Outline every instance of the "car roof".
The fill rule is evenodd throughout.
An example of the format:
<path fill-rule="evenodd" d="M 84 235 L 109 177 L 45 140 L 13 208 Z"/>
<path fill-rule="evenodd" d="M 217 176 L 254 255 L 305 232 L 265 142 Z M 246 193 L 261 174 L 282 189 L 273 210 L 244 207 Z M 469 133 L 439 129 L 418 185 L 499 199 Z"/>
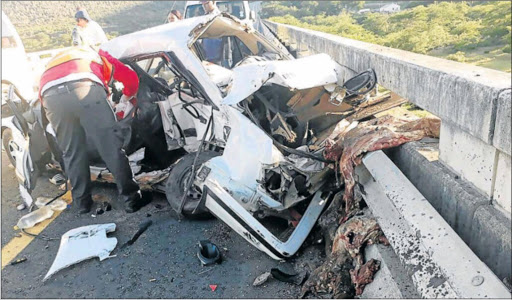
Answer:
<path fill-rule="evenodd" d="M 174 51 L 176 50 L 183 51 L 183 49 L 188 48 L 188 43 L 192 37 L 192 31 L 201 24 L 205 24 L 216 18 L 221 16 L 213 14 L 200 16 L 182 20 L 177 22 L 169 23 L 117 37 L 101 45 L 101 49 L 105 50 L 118 59 L 128 58 L 141 55 L 165 51 Z"/>
<path fill-rule="evenodd" d="M 194 5 L 201 4 L 201 1 L 187 1 L 185 5 L 186 7 L 189 6 Z"/>

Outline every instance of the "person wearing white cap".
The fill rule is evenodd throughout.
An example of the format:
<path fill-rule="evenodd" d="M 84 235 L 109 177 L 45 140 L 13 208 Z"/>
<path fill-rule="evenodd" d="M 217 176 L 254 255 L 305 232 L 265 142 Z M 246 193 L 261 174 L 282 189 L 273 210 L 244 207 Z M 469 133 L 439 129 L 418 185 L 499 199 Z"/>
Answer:
<path fill-rule="evenodd" d="M 73 46 L 98 46 L 103 43 L 108 41 L 104 31 L 98 23 L 92 20 L 85 9 L 81 9 L 76 12 L 75 17 L 77 25 L 73 30 L 72 37 L 72 42 Z"/>

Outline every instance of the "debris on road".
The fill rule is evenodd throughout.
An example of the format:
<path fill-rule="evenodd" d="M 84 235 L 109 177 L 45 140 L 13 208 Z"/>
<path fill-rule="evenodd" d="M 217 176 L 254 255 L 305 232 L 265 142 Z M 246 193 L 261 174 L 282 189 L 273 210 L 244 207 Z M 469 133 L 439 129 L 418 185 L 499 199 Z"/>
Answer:
<path fill-rule="evenodd" d="M 54 212 L 51 208 L 47 206 L 44 206 L 20 218 L 17 224 L 17 227 L 21 229 L 25 229 L 30 228 L 43 221 L 52 217 L 54 213 Z"/>
<path fill-rule="evenodd" d="M 29 192 L 27 190 L 24 186 L 20 184 L 19 186 L 20 194 L 26 206 L 28 207 L 33 204 L 33 199 Z"/>
<path fill-rule="evenodd" d="M 114 256 L 109 255 L 113 251 L 117 244 L 117 239 L 113 237 L 108 239 L 107 234 L 116 230 L 116 224 L 112 223 L 107 224 L 102 224 L 85 226 L 73 229 L 67 232 L 62 236 L 60 246 L 54 261 L 48 272 L 42 281 L 45 281 L 58 271 L 77 263 L 91 258 L 98 257 L 100 261 Z"/>
<path fill-rule="evenodd" d="M 26 260 L 27 262 L 27 258 L 23 257 L 24 258 L 21 258 L 11 262 L 10 265 L 14 265 L 25 262 Z"/>
<path fill-rule="evenodd" d="M 98 208 L 97 206 L 95 213 L 96 215 L 100 215 L 104 213 L 104 211 L 102 207 L 100 205 Z"/>
<path fill-rule="evenodd" d="M 105 201 L 102 204 L 96 208 L 96 215 L 100 215 L 104 213 L 105 212 L 110 211 L 112 208 L 111 204 Z"/>
<path fill-rule="evenodd" d="M 254 280 L 253 285 L 254 286 L 259 286 L 263 284 L 271 278 L 272 276 L 270 272 L 266 272 L 260 275 Z"/>
<path fill-rule="evenodd" d="M 59 186 L 65 183 L 66 182 L 66 178 L 64 177 L 62 173 L 58 173 L 48 180 L 53 184 Z"/>
<path fill-rule="evenodd" d="M 378 271 L 380 263 L 378 261 L 363 263 L 363 250 L 366 245 L 380 243 L 385 244 L 389 244 L 376 221 L 376 220 L 368 216 L 368 210 L 366 209 L 359 215 L 354 216 L 337 228 L 333 236 L 328 236 L 328 240 L 332 241 L 332 245 L 329 249 L 329 243 L 326 247 L 328 257 L 325 263 L 313 271 L 312 275 L 305 283 L 302 289 L 302 296 L 311 293 L 316 297 L 323 294 L 332 294 L 334 298 L 351 298 L 362 293 L 364 286 L 372 281 L 374 274 Z M 337 222 L 332 222 L 329 229 L 324 230 L 327 235 L 332 235 L 332 228 L 336 226 Z M 330 206 L 326 212 L 326 215 L 330 215 L 337 210 Z M 329 216 L 329 219 L 338 219 L 340 212 L 338 212 L 338 216 Z M 358 192 L 355 197 L 360 197 Z M 332 204 L 338 204 L 335 200 Z M 323 221 L 319 225 L 327 223 Z M 338 197 L 339 202 L 342 197 Z"/>
<path fill-rule="evenodd" d="M 60 199 L 56 199 L 48 197 L 38 197 L 36 200 L 35 205 L 39 208 L 44 207 L 42 206 L 47 206 L 53 210 L 54 211 L 61 211 L 67 208 L 67 204 L 64 200 Z"/>
<path fill-rule="evenodd" d="M 154 282 L 157 280 L 154 278 L 150 279 L 149 278 L 149 282 Z"/>
<path fill-rule="evenodd" d="M 304 271 L 297 273 L 293 273 L 291 274 L 282 270 L 278 268 L 272 268 L 270 272 L 266 272 L 258 276 L 253 282 L 253 286 L 259 286 L 267 282 L 270 278 L 274 278 L 282 282 L 291 283 L 297 285 L 302 285 L 307 278 L 309 272 Z"/>
<path fill-rule="evenodd" d="M 371 259 L 359 268 L 353 269 L 355 270 L 350 270 L 350 274 L 352 282 L 355 286 L 355 293 L 357 297 L 362 294 L 366 285 L 372 282 L 375 274 L 380 268 L 380 261 L 374 260 L 376 259 Z"/>
<path fill-rule="evenodd" d="M 217 288 L 217 285 L 209 285 L 209 286 L 213 293 Z"/>
<path fill-rule="evenodd" d="M 24 210 L 26 208 L 26 204 L 24 203 L 20 204 L 15 208 L 19 211 Z"/>
<path fill-rule="evenodd" d="M 112 207 L 110 203 L 105 201 L 104 203 L 103 201 L 103 209 L 105 212 L 110 211 L 111 211 Z"/>
<path fill-rule="evenodd" d="M 272 268 L 270 274 L 271 272 L 272 277 L 282 282 L 293 283 L 291 284 L 300 285 L 306 280 L 308 274 L 307 271 L 303 271 L 298 273 L 292 274 L 285 272 L 278 268 Z"/>
<path fill-rule="evenodd" d="M 121 249 L 125 248 L 125 247 L 133 244 L 152 224 L 152 220 L 147 220 L 140 224 L 140 225 L 138 230 L 130 240 L 123 244 L 120 248 Z"/>
<path fill-rule="evenodd" d="M 219 249 L 216 245 L 212 243 L 208 240 L 201 240 L 198 244 L 199 248 L 197 252 L 197 256 L 201 262 L 202 265 L 205 266 L 211 265 L 217 263 L 221 263 L 222 257 L 221 253 Z"/>

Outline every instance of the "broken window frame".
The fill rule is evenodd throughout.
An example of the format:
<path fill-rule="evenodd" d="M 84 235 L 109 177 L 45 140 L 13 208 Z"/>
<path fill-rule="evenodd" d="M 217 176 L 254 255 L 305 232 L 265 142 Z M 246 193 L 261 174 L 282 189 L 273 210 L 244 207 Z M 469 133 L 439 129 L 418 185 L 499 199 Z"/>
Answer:
<path fill-rule="evenodd" d="M 205 91 L 203 87 L 191 72 L 187 70 L 183 64 L 173 52 L 166 52 L 162 51 L 153 53 L 135 56 L 128 59 L 120 60 L 127 63 L 133 68 L 143 72 L 154 82 L 170 93 L 179 92 L 173 88 L 168 86 L 164 88 L 162 84 L 155 79 L 152 75 L 148 73 L 149 61 L 145 69 L 140 66 L 138 62 L 145 59 L 151 59 L 151 64 L 154 60 L 154 58 L 160 57 L 167 62 L 167 65 L 174 74 L 177 79 L 181 79 L 188 83 L 190 87 L 196 90 L 200 98 L 204 99 L 205 104 L 212 106 L 216 110 L 220 110 Z"/>
<path fill-rule="evenodd" d="M 262 49 L 263 47 L 266 51 L 264 52 L 274 53 L 278 55 L 280 60 L 291 60 L 296 59 L 288 53 L 284 52 L 280 49 L 267 40 L 262 34 L 246 26 L 242 25 L 229 14 L 221 13 L 222 17 L 224 17 L 233 20 L 240 28 L 234 29 L 234 33 L 237 30 L 241 30 L 249 34 L 253 35 L 256 41 L 258 50 L 256 54 L 244 43 L 245 46 L 256 56 L 261 55 Z M 192 38 L 188 42 L 188 46 L 190 51 L 196 59 L 197 58 L 201 62 L 205 61 L 202 53 L 198 55 L 197 43 L 208 30 L 218 19 L 213 19 L 206 23 L 201 24 L 192 30 L 190 35 Z M 221 88 L 215 85 L 220 94 L 223 95 Z M 202 66 L 204 72 L 208 73 L 204 66 Z M 243 39 L 238 38 L 242 43 Z M 235 37 L 237 35 L 231 35 Z"/>

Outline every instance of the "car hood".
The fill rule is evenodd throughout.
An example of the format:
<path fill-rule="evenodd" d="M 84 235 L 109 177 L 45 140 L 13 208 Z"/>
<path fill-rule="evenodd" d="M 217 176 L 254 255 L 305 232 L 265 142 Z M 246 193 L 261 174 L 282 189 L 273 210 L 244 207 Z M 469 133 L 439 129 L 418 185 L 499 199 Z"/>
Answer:
<path fill-rule="evenodd" d="M 233 105 L 238 103 L 257 91 L 265 84 L 272 83 L 283 86 L 288 87 L 293 90 L 299 90 L 322 86 L 335 84 L 339 82 L 340 66 L 328 54 L 318 54 L 298 59 L 279 61 L 263 61 L 245 64 L 232 69 L 232 80 L 227 90 L 227 96 L 223 99 L 222 103 L 228 105 Z"/>

